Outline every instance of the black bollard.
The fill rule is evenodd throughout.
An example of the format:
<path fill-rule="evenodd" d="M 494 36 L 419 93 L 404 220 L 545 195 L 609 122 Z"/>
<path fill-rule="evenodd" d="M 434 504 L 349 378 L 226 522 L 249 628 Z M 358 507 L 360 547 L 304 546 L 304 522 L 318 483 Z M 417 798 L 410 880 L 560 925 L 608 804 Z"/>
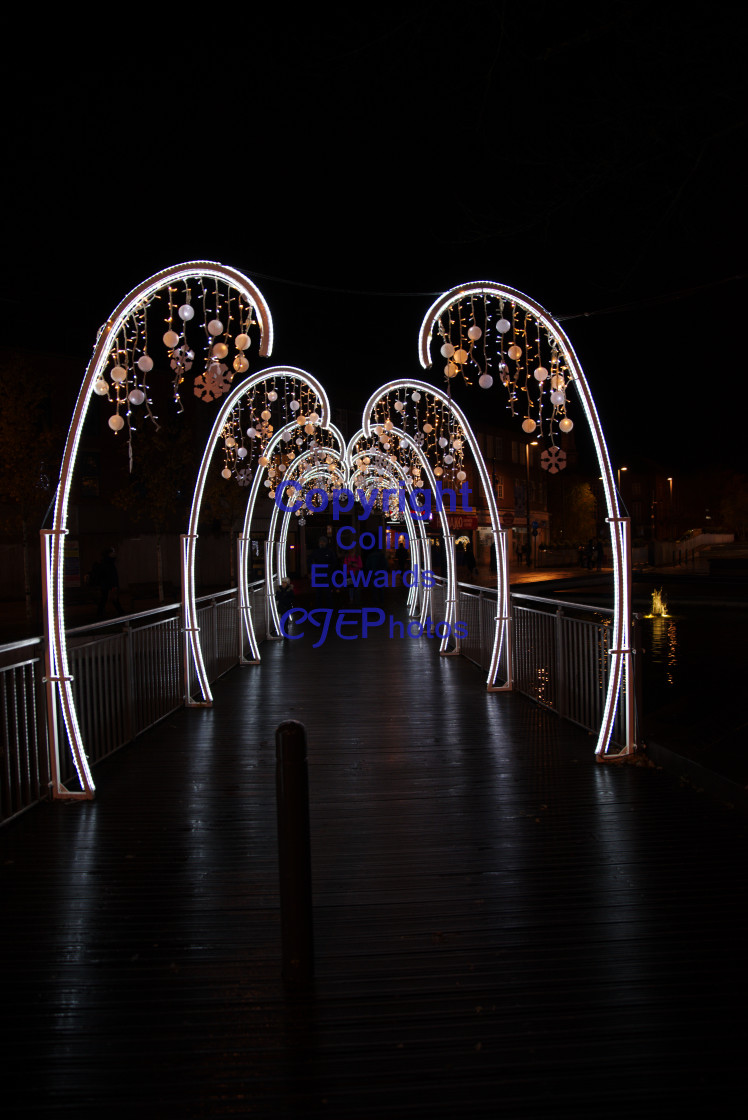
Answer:
<path fill-rule="evenodd" d="M 282 949 L 282 975 L 284 980 L 301 984 L 309 982 L 313 975 L 313 932 L 309 807 L 306 734 L 304 725 L 297 721 L 286 721 L 276 728 L 276 786 Z"/>

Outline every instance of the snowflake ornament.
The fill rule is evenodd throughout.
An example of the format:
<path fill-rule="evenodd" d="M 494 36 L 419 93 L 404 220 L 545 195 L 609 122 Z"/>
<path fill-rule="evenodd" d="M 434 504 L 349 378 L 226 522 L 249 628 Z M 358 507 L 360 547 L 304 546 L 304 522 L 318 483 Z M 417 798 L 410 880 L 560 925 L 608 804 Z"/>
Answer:
<path fill-rule="evenodd" d="M 541 468 L 552 474 L 557 473 L 565 468 L 566 464 L 566 452 L 557 446 L 552 446 L 541 453 Z"/>
<path fill-rule="evenodd" d="M 231 386 L 231 375 L 227 376 L 229 368 L 223 363 L 211 361 L 204 374 L 194 379 L 194 394 L 207 403 L 217 399 L 229 390 Z"/>

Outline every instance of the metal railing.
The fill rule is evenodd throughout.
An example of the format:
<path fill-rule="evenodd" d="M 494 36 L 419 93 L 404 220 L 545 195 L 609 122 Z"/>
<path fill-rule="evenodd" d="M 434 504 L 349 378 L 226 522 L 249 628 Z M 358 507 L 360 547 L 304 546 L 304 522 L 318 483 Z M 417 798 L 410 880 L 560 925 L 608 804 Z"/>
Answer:
<path fill-rule="evenodd" d="M 510 599 L 513 630 L 513 688 L 591 732 L 599 731 L 608 684 L 613 612 L 601 607 L 572 603 L 521 593 L 512 593 Z M 487 672 L 490 666 L 497 598 L 496 590 L 460 583 L 459 588 L 457 618 L 467 623 L 468 636 L 460 641 L 460 652 Z M 617 747 L 624 748 L 625 738 L 619 700 L 611 741 Z M 438 583 L 432 591 L 436 618 L 444 593 Z M 503 656 L 499 675 L 507 678 L 506 663 Z"/>
<path fill-rule="evenodd" d="M 177 603 L 66 631 L 77 714 L 90 763 L 94 765 L 181 706 L 184 700 L 181 604 Z M 51 779 L 45 706 L 43 638 L 33 638 L 0 647 L 0 823 L 10 819 L 47 795 Z M 234 590 L 198 599 L 198 613 L 204 657 L 211 682 L 242 661 L 245 641 L 240 623 L 237 594 Z M 249 588 L 258 642 L 265 637 L 265 609 L 264 586 L 261 580 Z M 65 783 L 73 781 L 73 762 L 65 755 L 62 779 Z"/>
<path fill-rule="evenodd" d="M 90 762 L 94 765 L 184 704 L 180 603 L 171 605 L 68 631 L 69 655 L 76 708 Z M 514 687 L 538 703 L 592 732 L 599 728 L 608 680 L 612 611 L 513 592 L 511 606 L 514 631 Z M 47 795 L 50 779 L 45 703 L 43 639 L 35 638 L 0 647 L 0 822 L 6 821 Z M 211 682 L 243 660 L 245 640 L 240 623 L 236 590 L 198 599 L 198 613 L 203 655 Z M 457 618 L 467 623 L 467 637 L 461 639 L 460 652 L 487 672 L 490 667 L 497 599 L 495 590 L 467 584 L 458 584 Z M 266 637 L 266 600 L 262 580 L 249 588 L 257 641 Z M 444 585 L 440 579 L 432 589 L 432 619 L 444 617 Z M 623 746 L 621 714 L 617 711 L 612 742 Z M 70 760 L 62 781 L 71 782 L 74 770 Z M 508 676 L 504 651 L 498 675 Z"/>

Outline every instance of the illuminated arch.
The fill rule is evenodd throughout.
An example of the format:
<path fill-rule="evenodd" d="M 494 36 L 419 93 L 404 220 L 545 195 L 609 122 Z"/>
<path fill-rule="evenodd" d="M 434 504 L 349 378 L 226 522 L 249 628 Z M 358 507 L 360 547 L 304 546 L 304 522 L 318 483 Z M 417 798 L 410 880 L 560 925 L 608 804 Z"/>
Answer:
<path fill-rule="evenodd" d="M 262 467 L 256 471 L 252 482 L 249 499 L 247 504 L 242 534 L 239 540 L 240 548 L 238 570 L 238 579 L 244 628 L 251 652 L 251 658 L 248 663 L 258 664 L 261 659 L 255 633 L 249 598 L 248 568 L 249 564 L 249 544 L 251 537 L 251 527 L 266 468 Z M 265 592 L 268 611 L 273 619 L 274 598 L 272 580 L 272 575 L 275 569 L 275 541 L 268 539 L 266 550 L 271 561 L 265 565 Z M 268 458 L 276 451 L 283 440 L 283 434 L 296 429 L 296 423 L 291 423 L 276 431 L 269 442 L 266 451 Z M 345 446 L 345 442 L 337 427 L 329 422 L 329 407 L 326 415 L 328 419 L 325 427 L 320 423 L 320 431 L 326 431 L 341 450 Z M 304 461 L 313 453 L 313 449 L 309 448 L 295 459 L 287 475 L 292 476 L 296 462 Z M 323 447 L 318 450 L 334 450 L 333 448 Z"/>
<path fill-rule="evenodd" d="M 138 285 L 121 301 L 101 329 L 81 386 L 66 442 L 55 503 L 52 528 L 42 531 L 43 601 L 46 642 L 46 687 L 53 797 L 92 799 L 95 787 L 85 753 L 72 691 L 66 639 L 63 588 L 64 551 L 70 493 L 79 445 L 94 386 L 103 375 L 112 349 L 123 327 L 133 312 L 144 309 L 152 298 L 171 283 L 203 278 L 225 283 L 239 294 L 256 314 L 260 328 L 260 356 L 271 354 L 273 339 L 272 319 L 267 303 L 257 287 L 243 274 L 232 268 L 210 261 L 193 261 L 160 271 Z M 57 718 L 58 702 L 61 711 L 70 750 L 81 786 L 81 792 L 67 790 L 61 780 L 59 749 L 60 736 Z"/>
<path fill-rule="evenodd" d="M 630 638 L 631 585 L 630 536 L 629 519 L 621 516 L 609 456 L 600 421 L 590 388 L 572 345 L 559 323 L 539 304 L 518 290 L 490 281 L 481 281 L 456 286 L 440 296 L 426 312 L 419 334 L 419 358 L 424 370 L 432 366 L 430 347 L 435 326 L 442 316 L 462 300 L 490 297 L 516 305 L 535 318 L 542 326 L 562 354 L 570 375 L 577 387 L 594 444 L 601 476 L 611 534 L 611 550 L 613 558 L 614 591 L 613 647 L 610 651 L 611 669 L 596 750 L 597 759 L 604 758 L 609 748 L 617 706 L 622 692 L 625 696 L 624 717 L 626 728 L 626 746 L 623 753 L 631 753 L 634 749 L 633 679 Z"/>
<path fill-rule="evenodd" d="M 199 520 L 206 479 L 211 460 L 222 436 L 223 429 L 233 409 L 246 393 L 262 383 L 290 380 L 313 390 L 316 396 L 315 408 L 320 407 L 319 424 L 324 429 L 329 423 L 330 411 L 328 398 L 322 384 L 311 375 L 295 367 L 278 366 L 265 369 L 245 379 L 228 395 L 216 418 L 205 448 L 196 480 L 187 534 L 182 539 L 182 573 L 185 657 L 185 701 L 189 707 L 195 705 L 190 696 L 189 677 L 189 665 L 194 667 L 205 705 L 213 702 L 202 653 L 197 615 L 195 575 L 195 557 Z M 250 500 L 253 509 L 257 494 L 258 480 L 262 478 L 265 467 L 258 466 L 255 472 Z M 285 425 L 279 434 L 274 433 L 265 450 L 266 455 L 277 446 L 282 434 L 291 425 Z M 245 582 L 243 598 L 247 599 L 247 586 Z"/>
<path fill-rule="evenodd" d="M 402 427 L 395 427 L 388 399 L 389 394 L 399 392 L 425 394 L 440 406 L 458 424 L 464 435 L 474 460 L 490 517 L 497 561 L 497 612 L 494 639 L 486 684 L 489 691 L 504 691 L 512 688 L 511 629 L 509 625 L 509 599 L 508 566 L 504 532 L 501 526 L 495 499 L 483 458 L 473 431 L 462 411 L 447 395 L 431 384 L 411 379 L 399 379 L 385 384 L 371 396 L 364 409 L 364 432 L 368 437 L 372 431 L 372 415 L 377 407 L 387 410 L 388 419 L 399 439 L 408 434 Z M 456 618 L 456 569 L 454 557 L 454 543 L 448 528 L 445 534 L 445 546 L 447 550 L 447 620 L 453 631 Z M 506 671 L 504 684 L 497 685 L 496 680 L 504 651 Z M 424 453 L 419 449 L 419 457 L 428 462 Z M 442 511 L 443 529 L 446 522 L 446 515 Z M 434 490 L 436 481 L 432 472 Z M 442 652 L 447 648 L 444 640 Z"/>
<path fill-rule="evenodd" d="M 369 449 L 383 458 L 373 469 L 376 474 L 386 474 L 389 481 L 401 480 L 410 494 L 414 488 L 414 481 L 397 458 L 391 459 L 375 446 L 375 437 L 371 431 L 367 434 L 364 427 L 352 437 L 348 445 L 347 455 L 351 471 L 362 451 L 355 448 L 362 438 L 373 441 Z M 430 556 L 423 519 L 414 518 L 406 504 L 405 512 L 410 528 L 410 539 L 417 548 L 420 543 L 421 555 L 421 572 L 426 566 L 426 561 L 430 562 Z M 404 431 L 398 430 L 395 435 L 417 458 L 421 467 L 424 471 L 432 493 L 436 493 L 436 480 L 429 462 L 416 442 Z M 454 606 L 455 596 L 448 593 L 446 622 L 450 624 L 440 641 L 440 653 L 448 656 L 448 635 L 454 628 Z M 430 589 L 420 588 L 420 623 L 424 626 L 430 602 Z M 456 577 L 452 550 L 447 552 L 448 570 L 448 586 L 456 587 Z M 414 614 L 419 598 L 419 583 L 412 586 L 408 598 L 408 609 Z M 445 543 L 448 539 L 449 527 L 443 509 L 439 514 Z M 364 418 L 370 414 L 368 403 L 364 413 Z M 457 639 L 454 653 L 459 651 L 459 639 Z M 418 536 L 413 531 L 414 524 L 418 531 Z"/>

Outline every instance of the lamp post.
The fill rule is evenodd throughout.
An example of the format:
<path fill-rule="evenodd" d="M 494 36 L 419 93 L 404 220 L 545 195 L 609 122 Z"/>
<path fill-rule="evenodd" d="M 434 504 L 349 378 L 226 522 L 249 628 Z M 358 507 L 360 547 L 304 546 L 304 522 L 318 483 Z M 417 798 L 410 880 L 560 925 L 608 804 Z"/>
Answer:
<path fill-rule="evenodd" d="M 669 535 L 670 539 L 674 539 L 673 514 L 673 478 L 668 476 L 667 481 L 669 485 L 669 504 L 668 509 L 669 531 Z"/>
<path fill-rule="evenodd" d="M 623 466 L 618 468 L 617 473 L 617 485 L 619 497 L 621 497 L 621 473 L 627 471 L 627 466 Z"/>
<path fill-rule="evenodd" d="M 525 444 L 526 454 L 526 545 L 527 567 L 531 567 L 532 550 L 530 541 L 531 531 L 530 489 L 530 446 L 538 446 L 538 440 L 532 440 Z"/>

